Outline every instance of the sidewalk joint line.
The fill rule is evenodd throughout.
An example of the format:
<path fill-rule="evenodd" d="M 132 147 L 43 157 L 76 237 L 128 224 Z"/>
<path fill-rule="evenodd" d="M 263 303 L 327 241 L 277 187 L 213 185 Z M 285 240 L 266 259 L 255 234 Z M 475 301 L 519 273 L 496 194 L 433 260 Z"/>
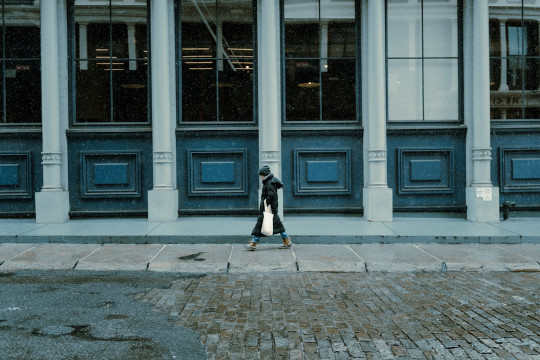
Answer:
<path fill-rule="evenodd" d="M 103 247 L 103 245 L 97 245 L 99 246 L 90 253 L 85 256 L 76 262 L 75 267 L 74 265 L 73 270 L 75 270 L 76 266 L 80 263 Z"/>
<path fill-rule="evenodd" d="M 297 272 L 300 272 L 298 262 L 298 260 L 295 253 L 294 248 L 295 247 L 291 247 L 292 252 L 293 256 L 294 262 Z"/>
<path fill-rule="evenodd" d="M 158 227 L 162 225 L 162 222 L 157 222 L 157 223 L 150 231 L 149 230 L 145 236 L 147 237 L 151 235 L 151 233 L 155 231 Z"/>
<path fill-rule="evenodd" d="M 42 244 L 38 245 L 32 247 L 28 249 L 23 252 L 11 257 L 11 258 L 6 259 L 4 262 L 10 261 L 11 260 L 21 255 L 25 254 L 25 253 L 34 249 L 40 246 Z"/>
<path fill-rule="evenodd" d="M 420 247 L 416 244 L 410 244 L 426 254 L 441 262 L 445 262 L 441 259 L 440 259 L 426 251 Z"/>
<path fill-rule="evenodd" d="M 160 249 L 154 256 L 147 264 L 146 268 L 147 272 L 152 261 L 154 261 L 157 256 L 167 247 L 167 244 L 166 244 L 164 245 L 163 245 Z"/>
<path fill-rule="evenodd" d="M 349 249 L 351 251 L 359 258 L 365 263 L 366 263 L 366 260 L 361 257 L 355 250 L 351 248 L 349 244 L 345 245 L 345 247 Z"/>
<path fill-rule="evenodd" d="M 502 250 L 517 256 L 522 257 L 533 262 L 537 262 L 537 261 L 533 259 L 517 253 L 511 251 L 500 246 L 496 244 L 492 244 L 496 247 Z M 513 244 L 507 244 L 510 245 L 515 245 Z M 517 243 L 516 245 L 518 245 Z"/>
<path fill-rule="evenodd" d="M 523 235 L 507 229 L 503 227 L 499 226 L 499 223 L 493 223 L 487 222 L 486 224 L 490 225 L 498 229 L 500 229 L 509 232 L 518 236 L 519 236 L 521 240 L 523 237 Z"/>
<path fill-rule="evenodd" d="M 231 260 L 234 248 L 234 246 L 232 243 L 231 248 L 231 249 L 228 261 L 227 262 L 227 268 L 226 272 L 229 273 Z"/>
<path fill-rule="evenodd" d="M 23 235 L 29 232 L 40 229 L 49 225 L 50 224 L 43 224 L 33 229 L 30 229 L 22 232 L 16 235 L 16 237 L 20 237 L 18 236 Z"/>
<path fill-rule="evenodd" d="M 383 226 L 384 226 L 393 233 L 396 235 L 394 236 L 400 236 L 400 234 L 390 227 L 388 226 L 386 222 L 381 222 Z"/>

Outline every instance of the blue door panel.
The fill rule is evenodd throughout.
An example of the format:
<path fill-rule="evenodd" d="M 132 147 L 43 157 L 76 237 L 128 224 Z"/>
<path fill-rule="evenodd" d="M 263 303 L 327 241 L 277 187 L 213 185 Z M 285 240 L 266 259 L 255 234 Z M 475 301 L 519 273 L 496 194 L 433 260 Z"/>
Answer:
<path fill-rule="evenodd" d="M 465 189 L 466 178 L 465 157 L 465 130 L 441 132 L 424 130 L 408 131 L 401 130 L 397 131 L 393 130 L 388 132 L 388 184 L 394 191 L 393 205 L 395 210 L 410 211 L 462 211 L 466 208 Z"/>
<path fill-rule="evenodd" d="M 43 177 L 41 162 L 42 140 L 40 133 L 33 133 L 17 134 L 13 133 L 0 135 L 0 217 L 19 216 L 34 216 L 35 212 L 35 192 L 41 190 Z"/>
<path fill-rule="evenodd" d="M 492 161 L 491 174 L 494 185 L 499 187 L 501 204 L 506 201 L 516 202 L 516 209 L 528 210 L 526 209 L 540 209 L 540 130 L 536 129 L 530 129 L 524 130 L 507 128 L 492 132 L 491 142 L 492 150 Z"/>
<path fill-rule="evenodd" d="M 183 214 L 254 214 L 258 209 L 258 135 L 256 131 L 228 131 L 224 130 L 217 133 L 180 132 L 177 136 L 177 181 L 179 192 L 179 212 Z"/>
<path fill-rule="evenodd" d="M 111 214 L 142 215 L 147 214 L 147 193 L 152 187 L 152 146 L 151 133 L 138 133 L 100 134 L 98 138 L 87 133 L 71 133 L 68 137 L 70 198 L 71 212 L 74 215 Z"/>
<path fill-rule="evenodd" d="M 282 131 L 282 180 L 284 184 L 284 210 L 289 213 L 316 212 L 357 213 L 362 211 L 363 168 L 362 163 L 362 132 L 358 130 L 352 130 L 346 133 L 326 131 Z"/>

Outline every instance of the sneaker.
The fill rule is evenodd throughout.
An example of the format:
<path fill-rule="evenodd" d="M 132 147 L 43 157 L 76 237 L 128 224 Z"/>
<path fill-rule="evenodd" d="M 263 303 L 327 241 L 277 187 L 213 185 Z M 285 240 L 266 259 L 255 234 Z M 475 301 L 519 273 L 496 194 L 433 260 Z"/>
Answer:
<path fill-rule="evenodd" d="M 292 247 L 292 243 L 290 237 L 286 237 L 288 238 L 283 238 L 283 245 L 280 246 L 279 249 L 288 249 Z"/>
<path fill-rule="evenodd" d="M 247 249 L 245 250 L 251 251 L 255 251 L 256 249 L 257 243 L 250 242 L 250 243 L 242 245 Z"/>

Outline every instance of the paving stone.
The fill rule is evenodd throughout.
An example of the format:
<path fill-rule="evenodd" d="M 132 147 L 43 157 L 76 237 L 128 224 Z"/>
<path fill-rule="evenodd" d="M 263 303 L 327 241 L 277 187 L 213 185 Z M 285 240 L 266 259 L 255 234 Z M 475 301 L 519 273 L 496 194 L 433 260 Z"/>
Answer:
<path fill-rule="evenodd" d="M 424 252 L 417 247 L 411 244 L 394 244 L 390 245 L 384 244 L 364 244 L 360 245 L 349 245 L 365 262 L 367 271 L 372 272 L 397 272 L 420 271 L 443 271 L 442 261 Z"/>
<path fill-rule="evenodd" d="M 116 245 L 106 244 L 89 256 L 79 261 L 75 268 L 76 270 L 111 271 L 115 270 L 126 271 L 137 271 L 146 270 L 148 265 L 165 245 L 148 245 L 130 244 Z"/>
<path fill-rule="evenodd" d="M 337 245 L 295 245 L 293 250 L 297 260 L 299 271 L 330 271 L 353 272 L 365 272 L 365 266 L 364 261 L 347 246 Z"/>
<path fill-rule="evenodd" d="M 142 301 L 152 301 L 158 310 L 168 311 L 175 309 L 179 323 L 200 332 L 207 346 L 210 357 L 221 358 L 233 357 L 243 353 L 245 358 L 344 359 L 349 358 L 372 359 L 493 359 L 501 358 L 534 359 L 540 355 L 538 306 L 540 299 L 538 288 L 540 273 L 491 272 L 479 274 L 475 272 L 387 273 L 322 273 L 318 272 L 300 273 L 261 272 L 257 273 L 216 274 L 174 282 L 169 289 L 156 289 L 138 298 Z M 256 330 L 246 331 L 247 324 L 256 324 Z"/>
<path fill-rule="evenodd" d="M 9 243 L 5 244 L 0 244 L 0 264 L 27 251 L 36 247 L 38 245 L 26 244 L 12 244 Z"/>
<path fill-rule="evenodd" d="M 19 270 L 69 270 L 73 269 L 79 260 L 99 249 L 101 245 L 67 244 L 44 244 L 31 249 L 6 261 L 0 266 L 0 270 L 12 271 Z"/>
<path fill-rule="evenodd" d="M 504 248 L 485 244 L 464 244 L 457 246 L 453 245 L 435 244 L 420 244 L 418 247 L 444 262 L 448 271 L 540 271 L 540 266 L 537 261 L 527 258 L 516 253 L 517 249 L 520 249 L 520 245 L 508 245 Z M 522 251 L 527 248 L 521 248 Z"/>
<path fill-rule="evenodd" d="M 227 272 L 228 263 L 232 248 L 232 245 L 202 244 L 172 244 L 166 246 L 152 261 L 147 270 L 162 272 L 189 272 L 202 273 Z"/>

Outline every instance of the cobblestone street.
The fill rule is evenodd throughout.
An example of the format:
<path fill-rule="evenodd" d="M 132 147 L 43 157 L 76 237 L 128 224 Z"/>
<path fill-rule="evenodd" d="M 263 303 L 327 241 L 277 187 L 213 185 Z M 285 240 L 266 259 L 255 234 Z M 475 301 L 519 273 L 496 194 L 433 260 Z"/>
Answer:
<path fill-rule="evenodd" d="M 447 358 L 478 359 L 540 359 L 540 274 L 499 272 L 483 273 L 468 272 L 444 273 L 404 273 L 400 274 L 368 273 L 314 273 L 282 274 L 278 273 L 213 275 L 175 281 L 169 289 L 156 289 L 138 298 L 152 303 L 159 309 L 178 317 L 181 324 L 201 334 L 211 359 L 343 359 L 356 358 L 379 359 L 443 359 Z"/>

